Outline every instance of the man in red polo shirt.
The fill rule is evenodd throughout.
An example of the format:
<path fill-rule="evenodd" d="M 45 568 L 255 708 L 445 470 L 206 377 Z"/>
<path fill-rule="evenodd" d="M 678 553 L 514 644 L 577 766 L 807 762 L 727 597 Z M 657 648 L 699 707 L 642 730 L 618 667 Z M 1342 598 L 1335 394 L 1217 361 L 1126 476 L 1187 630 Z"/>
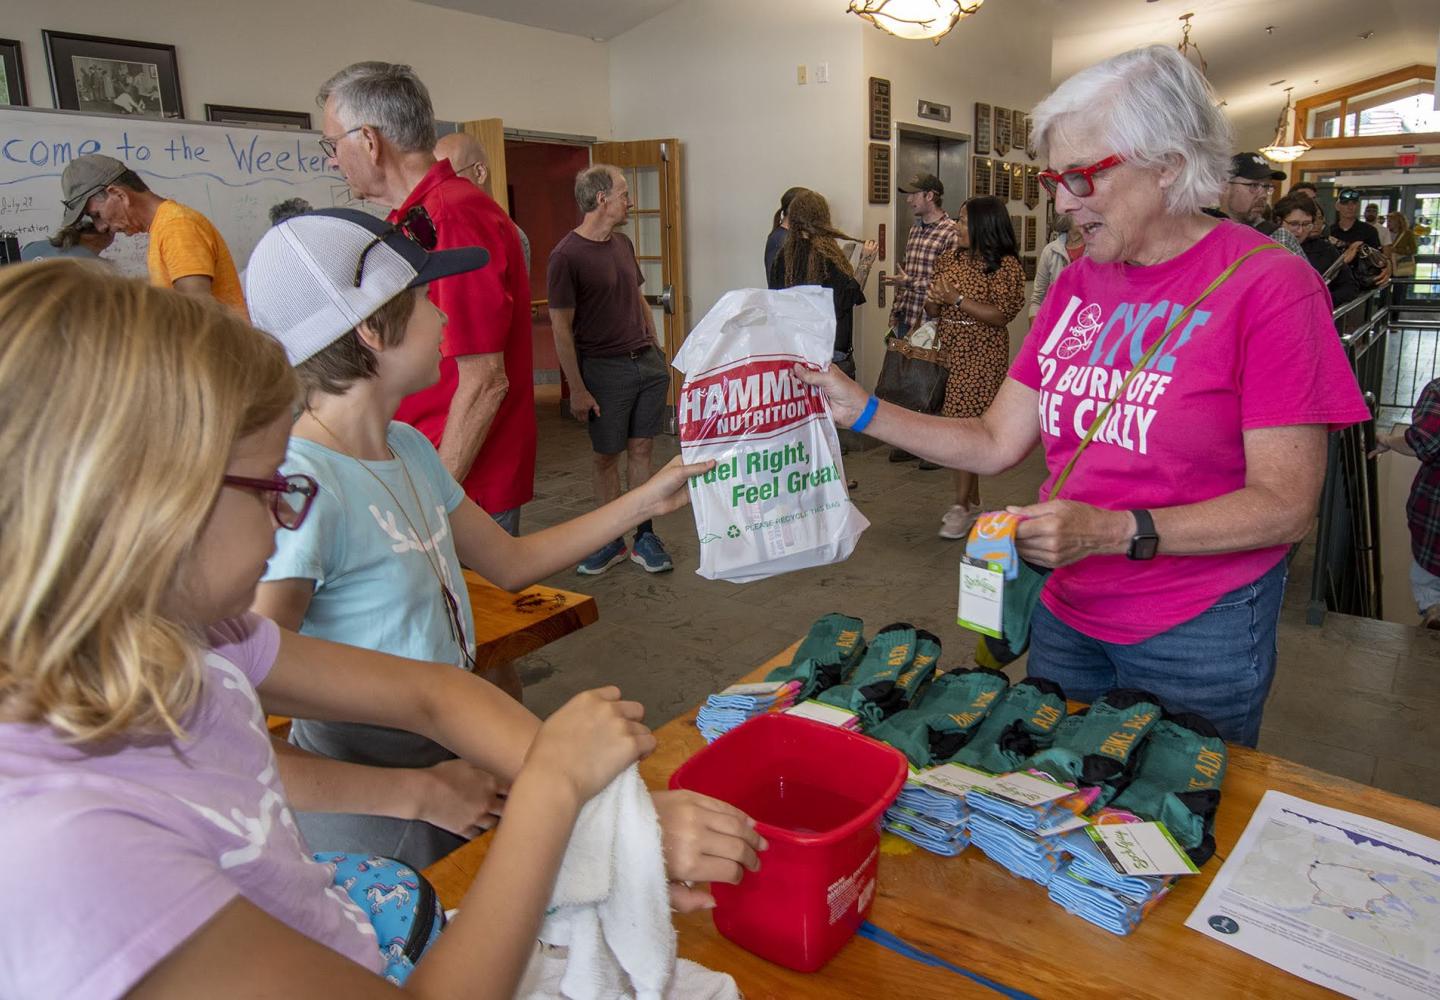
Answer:
<path fill-rule="evenodd" d="M 490 266 L 431 284 L 428 295 L 448 319 L 442 339 L 440 377 L 436 385 L 403 400 L 396 417 L 418 428 L 434 443 L 444 463 L 468 495 L 511 534 L 519 534 L 520 507 L 532 497 L 536 449 L 529 280 L 515 226 L 497 203 L 480 189 L 455 174 L 449 161 L 434 158 L 434 115 L 427 89 L 409 66 L 363 61 L 340 71 L 321 88 L 319 101 L 324 110 L 322 144 L 355 195 L 391 208 L 390 221 L 401 221 L 419 205 L 433 222 L 436 249 L 482 245 L 490 252 Z"/>

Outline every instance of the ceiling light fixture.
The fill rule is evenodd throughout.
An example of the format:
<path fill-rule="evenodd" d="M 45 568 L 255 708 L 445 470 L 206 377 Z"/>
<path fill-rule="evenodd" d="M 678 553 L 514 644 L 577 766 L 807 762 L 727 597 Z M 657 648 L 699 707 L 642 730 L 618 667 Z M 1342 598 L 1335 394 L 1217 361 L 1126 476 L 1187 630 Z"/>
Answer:
<path fill-rule="evenodd" d="M 1285 142 L 1291 103 L 1290 98 L 1293 87 L 1285 88 L 1286 100 L 1278 119 L 1276 133 L 1272 144 L 1261 148 L 1259 152 L 1268 160 L 1278 163 L 1287 163 L 1295 160 L 1311 149 L 1301 133 L 1300 123 L 1297 118 L 1295 142 L 1291 145 Z"/>
<path fill-rule="evenodd" d="M 1192 11 L 1178 17 L 1183 22 L 1182 33 L 1182 39 L 1177 48 L 1181 55 L 1187 59 L 1193 58 L 1202 75 L 1206 75 L 1208 66 L 1198 45 L 1190 39 L 1191 26 L 1190 20 L 1194 15 Z"/>
<path fill-rule="evenodd" d="M 848 10 L 880 29 L 900 38 L 909 40 L 932 39 L 936 44 L 963 19 L 978 11 L 985 0 L 850 0 Z"/>

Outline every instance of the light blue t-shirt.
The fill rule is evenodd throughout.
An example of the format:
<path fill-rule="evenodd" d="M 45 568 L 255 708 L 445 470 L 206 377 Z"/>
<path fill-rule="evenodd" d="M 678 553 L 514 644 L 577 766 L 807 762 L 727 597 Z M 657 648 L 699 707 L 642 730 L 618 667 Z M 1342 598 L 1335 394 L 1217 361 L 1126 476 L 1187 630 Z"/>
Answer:
<path fill-rule="evenodd" d="M 473 652 L 474 624 L 447 516 L 464 500 L 464 492 L 445 468 L 431 443 L 412 426 L 392 421 L 386 438 L 397 459 L 363 462 L 301 437 L 292 437 L 282 472 L 310 474 L 320 484 L 320 491 L 300 531 L 276 531 L 276 548 L 262 580 L 305 579 L 315 580 L 315 590 L 300 630 L 302 634 L 415 659 L 464 665 L 433 564 L 437 567 L 458 607 L 467 646 Z"/>

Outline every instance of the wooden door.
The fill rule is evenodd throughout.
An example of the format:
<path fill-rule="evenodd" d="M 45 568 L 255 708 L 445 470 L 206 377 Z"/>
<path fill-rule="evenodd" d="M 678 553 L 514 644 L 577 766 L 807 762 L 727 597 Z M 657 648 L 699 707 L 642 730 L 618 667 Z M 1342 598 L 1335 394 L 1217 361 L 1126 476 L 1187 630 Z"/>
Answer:
<path fill-rule="evenodd" d="M 504 128 L 502 119 L 494 118 L 459 123 L 461 129 L 479 140 L 485 148 L 489 162 L 489 174 L 485 187 L 486 191 L 505 211 L 509 213 Z"/>
<path fill-rule="evenodd" d="M 592 150 L 592 162 L 614 165 L 625 173 L 632 200 L 629 231 L 645 281 L 642 289 L 653 314 L 667 359 L 673 359 L 688 333 L 681 202 L 681 146 L 675 138 L 666 139 L 596 143 Z M 680 374 L 672 369 L 670 402 L 673 406 L 680 383 Z"/>

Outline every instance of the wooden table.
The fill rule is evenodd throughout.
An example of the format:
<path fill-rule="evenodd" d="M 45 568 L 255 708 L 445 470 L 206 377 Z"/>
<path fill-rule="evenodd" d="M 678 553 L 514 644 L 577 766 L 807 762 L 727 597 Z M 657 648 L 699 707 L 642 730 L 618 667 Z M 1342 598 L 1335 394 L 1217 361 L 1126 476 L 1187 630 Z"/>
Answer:
<path fill-rule="evenodd" d="M 464 576 L 474 618 L 475 656 L 476 667 L 482 670 L 512 661 L 597 621 L 598 609 L 592 596 L 537 585 L 516 593 L 504 591 L 469 570 L 464 570 Z M 268 729 L 281 737 L 289 730 L 290 718 L 282 716 L 268 716 Z"/>
<path fill-rule="evenodd" d="M 509 662 L 597 621 L 598 611 L 595 599 L 587 595 L 537 585 L 513 594 L 497 587 L 467 569 L 464 575 L 473 613 L 475 632 L 475 660 L 478 667 L 485 668 Z"/>
<path fill-rule="evenodd" d="M 1232 747 L 1215 831 L 1218 853 L 1197 876 L 1183 878 L 1129 937 L 1118 937 L 1062 910 L 1037 884 L 1012 875 L 972 846 L 955 858 L 941 858 L 887 834 L 882 839 L 877 892 L 869 920 L 917 947 L 1038 998 L 1153 997 L 1169 1000 L 1190 997 L 1335 997 L 1333 993 L 1182 926 L 1240 836 L 1265 790 L 1274 789 L 1440 838 L 1440 809 L 1323 773 L 1250 749 Z M 856 937 L 820 972 L 805 975 L 776 966 L 730 943 L 716 932 L 708 913 L 676 917 L 681 956 L 733 975 L 747 999 L 807 997 L 925 1000 L 965 996 L 996 998 L 1000 995 L 949 971 L 930 968 L 869 941 Z M 705 743 L 694 726 L 694 710 L 658 729 L 658 750 L 640 766 L 652 789 L 665 788 L 671 773 Z M 426 870 L 447 908 L 458 905 L 489 845 L 482 836 Z M 758 680 L 775 665 L 789 663 L 794 645 L 743 679 Z"/>

